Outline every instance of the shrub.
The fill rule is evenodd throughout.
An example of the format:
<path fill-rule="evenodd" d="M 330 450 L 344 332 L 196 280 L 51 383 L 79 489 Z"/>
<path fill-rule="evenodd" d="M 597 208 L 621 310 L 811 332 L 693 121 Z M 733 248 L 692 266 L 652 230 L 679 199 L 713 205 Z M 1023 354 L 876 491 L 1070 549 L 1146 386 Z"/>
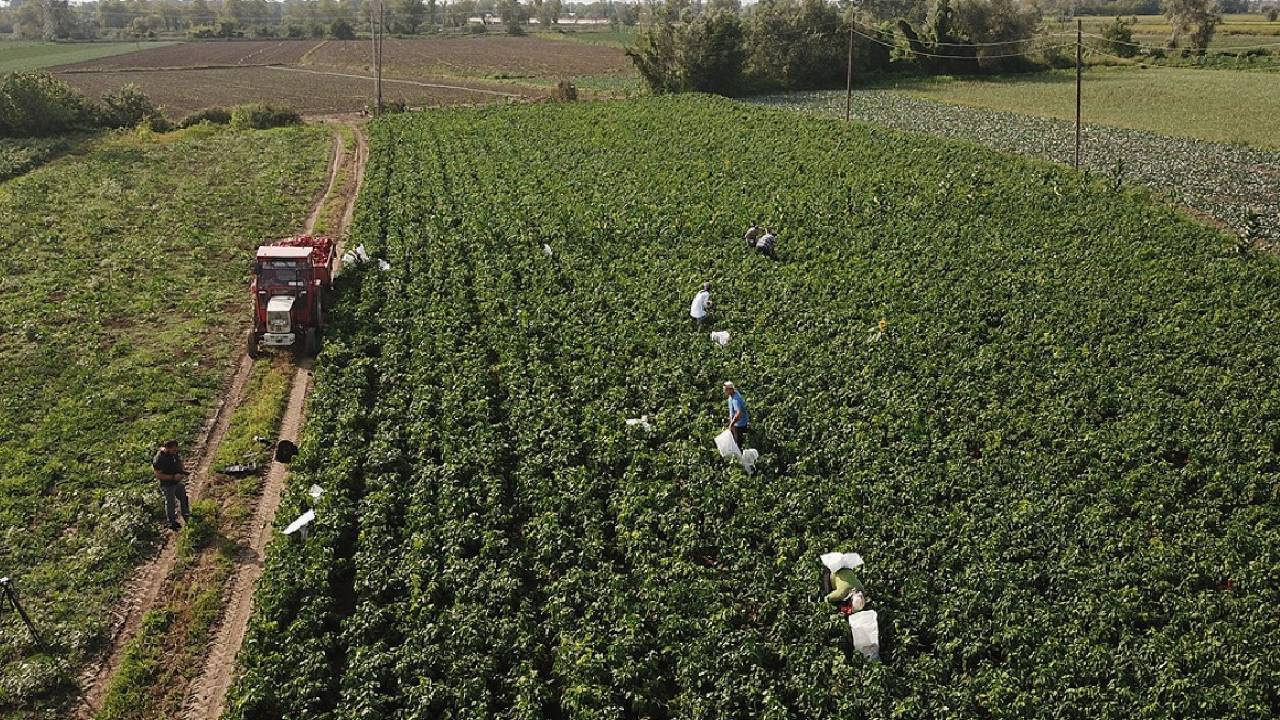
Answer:
<path fill-rule="evenodd" d="M 578 98 L 577 86 L 571 81 L 563 79 L 557 83 L 554 93 L 554 97 L 557 101 L 566 102 L 576 101 Z"/>
<path fill-rule="evenodd" d="M 354 40 L 356 36 L 354 30 L 349 22 L 343 19 L 337 19 L 330 24 L 329 33 L 332 38 L 342 40 Z"/>
<path fill-rule="evenodd" d="M 225 108 L 217 107 L 212 107 L 201 110 L 191 114 L 181 120 L 178 126 L 181 128 L 187 128 L 202 122 L 206 122 L 217 125 L 225 125 L 230 123 L 232 119 L 231 112 Z"/>
<path fill-rule="evenodd" d="M 0 137 L 24 137 L 54 135 L 87 125 L 89 118 L 88 107 L 82 96 L 67 84 L 45 73 L 21 72 L 0 75 Z"/>
<path fill-rule="evenodd" d="M 1133 43 L 1133 36 L 1129 25 L 1117 16 L 1113 22 L 1103 27 L 1102 32 L 1102 50 L 1115 55 L 1126 58 L 1134 57 L 1137 53 L 1137 48 Z"/>
<path fill-rule="evenodd" d="M 96 109 L 96 124 L 102 127 L 115 128 L 133 127 L 144 121 L 162 115 L 160 110 L 147 95 L 134 85 L 129 84 L 114 93 L 105 93 L 100 104 Z"/>
<path fill-rule="evenodd" d="M 475 35 L 487 33 L 487 27 L 485 23 L 481 22 L 482 23 L 468 23 L 467 28 L 468 32 Z"/>
<path fill-rule="evenodd" d="M 295 110 L 267 104 L 248 104 L 237 106 L 232 109 L 230 119 L 231 126 L 237 129 L 265 129 L 299 124 L 301 120 L 300 114 Z"/>
<path fill-rule="evenodd" d="M 1268 22 L 1276 22 L 1279 17 L 1280 19 L 1280 8 L 1273 7 L 1267 11 L 1266 16 Z"/>

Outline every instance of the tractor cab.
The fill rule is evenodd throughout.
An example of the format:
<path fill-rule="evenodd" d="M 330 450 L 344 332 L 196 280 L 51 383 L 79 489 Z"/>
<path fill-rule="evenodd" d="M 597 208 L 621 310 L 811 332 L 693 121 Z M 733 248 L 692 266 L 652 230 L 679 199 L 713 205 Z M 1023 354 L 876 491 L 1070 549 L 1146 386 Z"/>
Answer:
<path fill-rule="evenodd" d="M 330 278 L 332 243 L 326 238 L 305 238 L 306 245 L 301 238 L 283 242 L 297 242 L 297 245 L 283 244 L 260 246 L 257 250 L 253 266 L 253 276 L 250 288 L 254 306 L 254 327 L 249 336 L 249 355 L 256 358 L 259 345 L 274 347 L 295 346 L 312 356 L 318 351 L 319 332 L 323 324 L 323 300 Z"/>

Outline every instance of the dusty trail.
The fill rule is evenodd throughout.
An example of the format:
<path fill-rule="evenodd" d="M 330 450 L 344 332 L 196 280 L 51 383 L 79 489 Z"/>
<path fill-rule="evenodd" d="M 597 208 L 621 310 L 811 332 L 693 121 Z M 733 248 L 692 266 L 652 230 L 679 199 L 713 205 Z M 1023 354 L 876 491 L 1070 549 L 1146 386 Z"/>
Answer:
<path fill-rule="evenodd" d="M 192 681 L 181 717 L 185 720 L 216 720 L 222 713 L 226 694 L 234 677 L 235 658 L 243 642 L 251 612 L 254 588 L 263 571 L 264 552 L 273 534 L 273 523 L 285 486 L 287 468 L 279 463 L 272 463 L 252 521 L 248 529 L 248 543 L 242 547 L 224 599 L 223 617 L 215 629 L 212 642 L 199 675 Z M 297 442 L 305 418 L 305 403 L 311 387 L 312 362 L 308 359 L 300 362 L 295 372 L 278 436 Z M 341 218 L 331 232 L 340 242 L 353 214 L 355 201 L 362 180 L 367 148 L 365 138 L 359 127 L 352 125 L 356 133 L 357 142 L 352 162 L 354 166 L 349 191 L 344 193 Z M 334 192 L 345 155 L 341 135 L 337 135 L 329 185 L 307 221 L 306 232 L 312 232 L 323 211 L 324 200 Z"/>
<path fill-rule="evenodd" d="M 159 553 L 141 567 L 127 585 L 117 625 L 112 634 L 110 652 L 98 667 L 89 667 L 82 677 L 85 688 L 75 718 L 87 720 L 100 708 L 109 682 L 118 668 L 129 640 L 136 634 L 146 611 L 156 606 L 176 558 L 177 544 L 173 535 L 167 535 Z M 221 395 L 223 399 L 211 421 L 207 422 L 191 455 L 196 461 L 189 480 L 188 493 L 193 502 L 201 497 L 210 477 L 211 463 L 228 429 L 231 416 L 242 401 L 253 363 L 246 355 L 239 359 L 236 372 Z"/>
<path fill-rule="evenodd" d="M 214 640 L 199 676 L 192 681 L 183 717 L 196 718 L 216 718 L 221 712 L 223 700 L 232 676 L 234 659 L 242 641 L 251 606 L 253 586 L 261 571 L 261 554 L 271 536 L 272 523 L 284 486 L 286 468 L 273 462 L 247 532 L 247 545 L 242 548 L 224 598 L 223 618 L 215 628 Z M 99 665 L 87 667 L 81 678 L 84 690 L 74 716 L 79 720 L 89 720 L 101 707 L 110 683 L 120 665 L 126 648 L 139 630 L 144 613 L 158 605 L 172 572 L 178 551 L 174 535 L 167 535 L 159 552 L 137 570 L 127 586 L 108 652 Z M 243 401 L 254 361 L 244 354 L 238 360 L 235 374 L 228 380 L 215 414 L 207 421 L 189 457 L 188 467 L 193 467 L 187 491 L 193 502 L 202 497 L 212 475 L 212 462 L 228 430 L 232 414 Z M 279 436 L 296 440 L 301 427 L 306 396 L 310 389 L 311 361 L 300 362 L 293 378 Z M 345 149 L 341 133 L 335 132 L 326 185 L 314 202 L 304 226 L 304 232 L 311 233 L 322 214 L 326 201 L 335 190 L 344 165 Z M 341 237 L 351 219 L 368 149 L 361 128 L 351 125 L 356 131 L 357 142 L 350 192 L 344 198 L 343 214 L 330 234 Z"/>
<path fill-rule="evenodd" d="M 224 602 L 223 617 L 217 627 L 200 673 L 191 685 L 181 718 L 188 720 L 204 719 L 215 720 L 220 716 L 227 691 L 232 680 L 236 655 L 243 641 L 251 611 L 254 587 L 263 570 L 264 552 L 273 532 L 273 522 L 285 486 L 286 468 L 282 463 L 272 463 L 250 526 L 247 546 L 242 546 L 235 569 L 229 583 L 230 590 Z M 296 440 L 303 424 L 305 403 L 311 384 L 311 360 L 300 361 L 292 380 L 291 390 L 279 432 L 281 438 Z"/>

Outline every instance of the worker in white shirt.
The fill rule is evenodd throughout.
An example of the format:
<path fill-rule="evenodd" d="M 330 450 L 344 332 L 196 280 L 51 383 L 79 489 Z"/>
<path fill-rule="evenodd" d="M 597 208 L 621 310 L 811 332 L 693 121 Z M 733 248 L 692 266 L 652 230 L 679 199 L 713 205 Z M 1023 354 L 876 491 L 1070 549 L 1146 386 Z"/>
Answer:
<path fill-rule="evenodd" d="M 754 222 L 744 235 L 745 244 L 748 250 L 755 249 L 758 238 L 767 231 Z"/>
<path fill-rule="evenodd" d="M 694 324 L 700 328 L 704 326 L 707 321 L 708 315 L 713 306 L 710 296 L 710 292 L 711 283 L 707 282 L 702 285 L 700 290 L 695 296 L 690 307 L 690 316 Z"/>

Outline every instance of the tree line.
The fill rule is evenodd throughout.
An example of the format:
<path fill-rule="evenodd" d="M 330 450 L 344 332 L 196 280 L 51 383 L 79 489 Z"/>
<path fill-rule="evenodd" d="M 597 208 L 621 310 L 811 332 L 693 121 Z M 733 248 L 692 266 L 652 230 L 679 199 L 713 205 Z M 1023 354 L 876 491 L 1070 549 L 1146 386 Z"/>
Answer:
<path fill-rule="evenodd" d="M 7 7 L 0 7 L 0 35 L 26 40 L 68 40 L 153 38 L 157 37 L 350 38 L 370 30 L 370 19 L 379 0 L 100 0 L 74 4 L 66 0 L 12 0 Z M 619 25 L 635 25 L 639 16 L 638 4 L 597 0 L 588 3 L 550 0 L 385 0 L 385 17 L 389 33 L 412 35 L 448 28 L 465 28 L 476 19 L 499 18 L 516 30 L 533 19 L 545 28 L 582 19 Z"/>
<path fill-rule="evenodd" d="M 880 73 L 894 68 L 929 74 L 965 74 L 1027 71 L 1074 64 L 1074 33 L 1055 36 L 1041 31 L 1045 17 L 1060 17 L 1071 8 L 1037 0 L 846 0 L 763 0 L 745 7 L 736 0 L 654 0 L 643 7 L 640 31 L 628 53 L 646 84 L 655 92 L 699 91 L 731 95 L 772 90 L 816 89 L 843 85 L 850 59 L 855 73 Z M 1224 10 L 1221 2 L 1249 2 L 1245 0 L 1165 0 L 1160 7 L 1170 25 L 1169 49 L 1182 48 L 1185 54 L 1205 55 Z M 1108 54 L 1132 57 L 1140 51 L 1130 29 L 1133 22 L 1116 18 L 1091 45 Z M 1115 0 L 1114 6 L 1134 0 Z"/>

